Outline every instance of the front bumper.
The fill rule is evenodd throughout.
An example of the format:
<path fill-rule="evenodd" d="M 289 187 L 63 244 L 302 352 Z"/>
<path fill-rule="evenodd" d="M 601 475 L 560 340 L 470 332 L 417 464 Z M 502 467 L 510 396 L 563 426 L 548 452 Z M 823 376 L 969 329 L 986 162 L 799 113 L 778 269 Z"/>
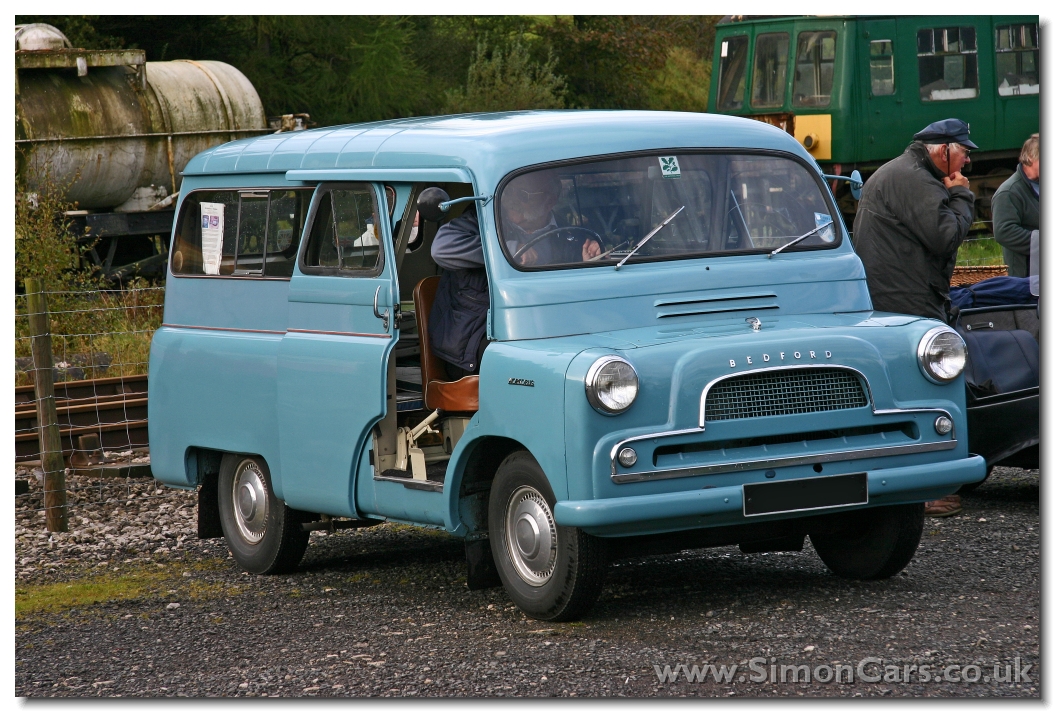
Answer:
<path fill-rule="evenodd" d="M 958 460 L 868 471 L 869 503 L 832 510 L 815 510 L 791 513 L 781 513 L 749 518 L 743 516 L 743 485 L 737 485 L 668 493 L 558 502 L 553 511 L 558 525 L 579 527 L 588 533 L 600 536 L 634 535 L 758 522 L 837 511 L 895 504 L 929 501 L 950 494 L 963 484 L 981 481 L 986 475 L 986 461 L 978 455 Z"/>

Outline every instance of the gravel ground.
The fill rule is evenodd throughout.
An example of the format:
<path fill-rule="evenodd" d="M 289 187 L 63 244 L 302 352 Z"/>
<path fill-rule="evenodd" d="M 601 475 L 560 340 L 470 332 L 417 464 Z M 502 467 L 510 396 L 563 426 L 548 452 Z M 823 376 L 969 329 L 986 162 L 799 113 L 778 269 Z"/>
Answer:
<path fill-rule="evenodd" d="M 883 582 L 850 582 L 831 577 L 808 544 L 802 553 L 744 555 L 729 547 L 626 560 L 613 565 L 601 600 L 584 621 L 552 625 L 525 618 L 501 590 L 467 591 L 462 542 L 440 533 L 391 524 L 330 534 L 315 533 L 300 571 L 289 576 L 257 577 L 239 572 L 221 540 L 196 540 L 194 494 L 156 487 L 151 481 L 71 481 L 77 500 L 71 510 L 71 534 L 45 534 L 38 486 L 16 501 L 16 586 L 20 603 L 57 595 L 54 607 L 16 615 L 16 695 L 32 697 L 67 696 L 682 696 L 795 697 L 968 696 L 1039 697 L 1039 472 L 998 467 L 986 485 L 964 498 L 963 516 L 928 520 L 919 551 L 904 573 Z M 61 597 L 88 582 L 109 582 L 112 598 L 85 605 Z M 854 682 L 817 682 L 839 665 L 853 667 Z M 728 681 L 717 682 L 709 665 L 739 666 Z M 811 682 L 797 681 L 780 666 L 808 666 Z M 1011 665 L 1011 682 L 990 680 L 995 664 Z M 666 666 L 678 673 L 676 681 L 658 679 Z M 981 675 L 977 683 L 947 681 L 951 677 Z M 700 667 L 705 681 L 689 680 Z"/>

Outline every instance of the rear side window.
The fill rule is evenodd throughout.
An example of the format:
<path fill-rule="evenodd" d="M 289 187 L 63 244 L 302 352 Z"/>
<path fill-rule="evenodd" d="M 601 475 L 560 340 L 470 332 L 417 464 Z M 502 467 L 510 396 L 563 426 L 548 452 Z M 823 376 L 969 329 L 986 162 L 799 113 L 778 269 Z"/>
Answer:
<path fill-rule="evenodd" d="M 1035 95 L 1039 92 L 1038 30 L 1036 23 L 996 26 L 996 71 L 997 90 L 1000 96 Z"/>
<path fill-rule="evenodd" d="M 302 263 L 303 271 L 319 274 L 345 274 L 351 276 L 366 276 L 379 273 L 383 260 L 378 208 L 375 193 L 370 185 L 356 185 L 321 189 Z"/>
<path fill-rule="evenodd" d="M 748 60 L 748 38 L 744 35 L 729 37 L 721 42 L 720 53 L 718 94 L 717 99 L 717 110 L 734 110 L 742 108 L 744 100 L 746 68 Z"/>
<path fill-rule="evenodd" d="M 172 274 L 202 276 L 291 277 L 312 191 L 303 189 L 293 190 L 254 189 L 250 190 L 194 191 L 184 201 L 171 257 Z"/>
<path fill-rule="evenodd" d="M 793 105 L 801 107 L 817 107 L 830 105 L 835 63 L 836 31 L 809 31 L 799 33 L 797 38 L 796 59 L 793 87 Z"/>
<path fill-rule="evenodd" d="M 976 98 L 979 93 L 976 34 L 974 27 L 946 27 L 919 30 L 917 34 L 917 49 L 919 72 L 920 95 L 921 101 L 937 101 Z"/>

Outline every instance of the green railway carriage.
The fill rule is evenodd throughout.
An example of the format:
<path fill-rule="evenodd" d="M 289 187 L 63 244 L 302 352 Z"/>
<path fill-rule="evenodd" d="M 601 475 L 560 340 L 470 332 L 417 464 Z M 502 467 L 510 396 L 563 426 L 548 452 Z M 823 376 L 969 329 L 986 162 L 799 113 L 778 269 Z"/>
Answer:
<path fill-rule="evenodd" d="M 981 148 L 972 154 L 971 187 L 980 197 L 980 215 L 985 216 L 991 195 L 1014 168 L 1021 144 L 1039 128 L 1038 16 L 833 16 L 815 17 L 724 18 L 717 27 L 709 107 L 712 112 L 750 117 L 776 125 L 794 135 L 827 172 L 846 173 L 857 168 L 866 176 L 884 162 L 900 154 L 916 132 L 933 121 L 955 116 L 970 123 L 972 140 Z M 844 212 L 855 209 L 845 186 L 837 187 Z"/>

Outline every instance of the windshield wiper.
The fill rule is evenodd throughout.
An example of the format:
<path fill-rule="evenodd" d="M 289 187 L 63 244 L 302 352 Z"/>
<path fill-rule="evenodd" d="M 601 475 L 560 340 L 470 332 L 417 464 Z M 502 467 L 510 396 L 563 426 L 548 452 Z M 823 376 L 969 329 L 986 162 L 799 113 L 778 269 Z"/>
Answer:
<path fill-rule="evenodd" d="M 683 205 L 651 231 L 614 267 L 616 271 L 646 243 L 664 227 L 668 224 L 679 214 L 684 210 L 685 206 Z"/>
<path fill-rule="evenodd" d="M 770 258 L 776 254 L 796 244 L 826 228 L 832 227 L 833 222 L 827 222 L 799 236 L 769 253 L 768 257 Z"/>

